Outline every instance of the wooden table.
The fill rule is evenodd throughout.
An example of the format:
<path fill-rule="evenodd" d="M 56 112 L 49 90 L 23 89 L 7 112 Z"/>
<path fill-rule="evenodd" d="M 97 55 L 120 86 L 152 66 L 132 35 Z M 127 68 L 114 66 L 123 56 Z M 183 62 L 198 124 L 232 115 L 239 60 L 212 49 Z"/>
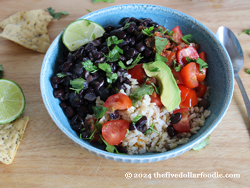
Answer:
<path fill-rule="evenodd" d="M 55 124 L 47 112 L 43 103 L 39 87 L 40 70 L 44 55 L 27 49 L 8 40 L 0 38 L 0 63 L 4 68 L 4 78 L 17 82 L 22 88 L 26 97 L 26 107 L 24 112 L 30 119 L 13 164 L 9 165 L 0 164 L 0 187 L 73 187 L 160 187 L 249 187 L 250 183 L 250 138 L 249 123 L 244 103 L 237 83 L 235 83 L 234 94 L 229 109 L 219 125 L 211 135 L 210 145 L 201 151 L 190 151 L 169 160 L 148 164 L 128 164 L 107 160 L 94 155 L 82 149 L 64 135 Z M 131 3 L 143 3 L 160 5 L 181 11 L 197 19 L 205 25 L 215 33 L 218 27 L 222 25 L 229 27 L 238 37 L 244 51 L 245 63 L 240 75 L 248 94 L 250 94 L 250 76 L 244 70 L 250 68 L 250 36 L 245 34 L 238 36 L 241 31 L 250 28 L 250 0 L 239 1 L 235 0 L 212 0 L 206 1 L 188 0 L 117 0 L 113 3 L 106 3 L 102 2 L 94 4 L 89 0 L 76 0 L 72 1 L 60 0 L 12 0 L 10 1 L 0 1 L 0 21 L 19 11 L 51 7 L 59 11 L 66 10 L 70 14 L 58 20 L 52 21 L 49 26 L 49 34 L 51 41 L 71 22 L 88 13 L 87 9 L 93 10 L 115 5 Z M 203 173 L 240 174 L 240 178 L 202 178 L 198 179 L 184 178 L 154 178 L 153 173 L 163 174 L 167 172 L 174 173 Z M 152 174 L 151 178 L 137 178 L 125 179 L 125 172 Z"/>

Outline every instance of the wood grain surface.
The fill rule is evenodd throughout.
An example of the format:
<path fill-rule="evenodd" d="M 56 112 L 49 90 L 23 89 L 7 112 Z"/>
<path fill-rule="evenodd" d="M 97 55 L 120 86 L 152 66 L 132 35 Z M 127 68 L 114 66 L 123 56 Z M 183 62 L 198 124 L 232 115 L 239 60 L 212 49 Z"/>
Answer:
<path fill-rule="evenodd" d="M 8 188 L 15 187 L 65 187 L 69 188 L 88 187 L 250 187 L 250 134 L 248 117 L 238 85 L 235 83 L 232 101 L 226 114 L 216 129 L 211 135 L 210 145 L 201 151 L 190 151 L 171 159 L 159 162 L 147 164 L 128 164 L 107 160 L 94 155 L 77 146 L 62 133 L 52 120 L 46 110 L 42 100 L 39 85 L 40 71 L 44 55 L 30 50 L 0 37 L 0 62 L 4 69 L 4 78 L 17 82 L 22 88 L 26 97 L 26 107 L 24 112 L 30 119 L 13 164 L 9 165 L 0 164 L 0 187 Z M 178 10 L 191 16 L 200 21 L 215 33 L 218 27 L 222 25 L 229 27 L 238 37 L 243 49 L 245 61 L 243 68 L 239 73 L 248 94 L 250 94 L 250 76 L 244 70 L 250 68 L 250 36 L 245 34 L 238 36 L 240 32 L 246 29 L 250 29 L 250 0 L 153 0 L 117 0 L 113 3 L 106 3 L 102 2 L 94 4 L 89 0 L 7 0 L 0 0 L 0 21 L 19 11 L 52 7 L 59 11 L 66 10 L 70 14 L 58 20 L 53 20 L 48 26 L 51 42 L 71 22 L 88 13 L 87 8 L 93 11 L 105 7 L 122 4 L 137 3 L 155 4 Z M 153 174 L 158 172 L 159 174 L 174 173 L 199 173 L 240 174 L 240 178 L 154 178 Z M 137 178 L 125 179 L 125 172 L 136 173 L 151 174 L 151 178 Z"/>

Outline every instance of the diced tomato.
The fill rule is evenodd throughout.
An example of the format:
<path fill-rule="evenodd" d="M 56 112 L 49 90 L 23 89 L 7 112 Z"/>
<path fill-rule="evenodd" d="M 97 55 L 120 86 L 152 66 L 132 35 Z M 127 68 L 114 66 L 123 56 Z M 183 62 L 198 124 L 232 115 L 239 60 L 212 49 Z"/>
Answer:
<path fill-rule="evenodd" d="M 175 79 L 177 84 L 180 85 L 184 84 L 184 82 L 183 78 L 181 74 L 181 72 L 177 72 L 176 70 L 172 69 L 171 70 L 171 71 Z"/>
<path fill-rule="evenodd" d="M 192 46 L 193 47 L 198 51 L 200 47 L 200 44 L 192 43 L 191 42 L 189 46 Z"/>
<path fill-rule="evenodd" d="M 192 59 L 197 59 L 199 56 L 197 51 L 194 47 L 190 46 L 188 47 L 178 51 L 177 54 L 177 60 L 182 67 L 183 67 L 187 64 L 187 60 L 184 58 L 188 57 Z"/>
<path fill-rule="evenodd" d="M 188 117 L 188 108 L 180 108 L 182 109 L 175 110 L 173 113 L 173 114 L 178 113 L 178 112 L 182 114 L 182 117 L 180 122 L 176 124 L 173 124 L 174 129 L 179 132 L 186 132 L 190 131 L 190 127 Z"/>
<path fill-rule="evenodd" d="M 132 106 L 132 102 L 130 98 L 127 95 L 120 93 L 112 95 L 109 97 L 108 98 L 104 104 L 104 107 L 108 108 L 107 114 L 108 113 L 112 113 L 116 110 L 124 110 Z"/>
<path fill-rule="evenodd" d="M 196 63 L 192 62 L 188 64 L 183 68 L 181 70 L 181 74 L 183 78 L 185 86 L 189 88 L 194 88 L 198 86 L 199 84 L 197 79 L 196 70 L 197 72 L 196 67 Z"/>
<path fill-rule="evenodd" d="M 189 45 L 185 43 L 182 43 L 176 46 L 177 50 L 181 50 L 185 48 L 189 47 Z"/>
<path fill-rule="evenodd" d="M 181 31 L 179 26 L 174 27 L 171 31 L 173 31 L 173 40 L 178 43 L 179 43 L 183 42 L 181 38 L 183 35 Z"/>
<path fill-rule="evenodd" d="M 150 85 L 154 84 L 156 87 L 158 84 L 158 82 L 156 77 L 149 77 L 146 81 L 147 86 L 148 85 Z"/>
<path fill-rule="evenodd" d="M 199 54 L 199 59 L 200 57 L 203 61 L 207 62 L 207 56 L 205 52 L 204 51 L 200 53 Z"/>
<path fill-rule="evenodd" d="M 128 70 L 128 72 L 131 76 L 132 78 L 137 79 L 138 83 L 141 84 L 142 84 L 144 79 L 146 75 L 146 74 L 142 66 L 144 64 L 138 64 L 136 65 L 131 69 Z"/>
<path fill-rule="evenodd" d="M 198 87 L 195 88 L 196 92 L 197 92 L 197 96 L 201 98 L 203 98 L 207 90 L 207 85 L 201 82 L 202 83 L 199 83 Z"/>
<path fill-rule="evenodd" d="M 158 94 L 154 91 L 150 97 L 151 99 L 151 103 L 156 103 L 156 105 L 160 107 L 164 105 L 162 104 L 161 99 L 159 94 Z"/>
<path fill-rule="evenodd" d="M 206 76 L 206 71 L 207 69 L 206 68 L 202 68 L 202 72 L 201 73 L 199 66 L 201 65 L 197 64 L 196 65 L 196 74 L 198 82 L 200 82 L 204 81 L 204 80 Z"/>
<path fill-rule="evenodd" d="M 180 105 L 181 108 L 190 108 L 194 106 L 198 103 L 198 99 L 195 91 L 191 89 L 190 90 L 188 94 L 185 99 Z"/>
<path fill-rule="evenodd" d="M 190 91 L 191 90 L 183 85 L 178 85 L 179 89 L 181 92 L 181 103 L 185 100 L 187 96 Z"/>
<path fill-rule="evenodd" d="M 113 121 L 109 121 L 104 124 L 103 123 L 102 131 L 102 135 L 106 142 L 111 145 L 117 145 L 125 138 L 127 131 L 128 128 L 129 130 L 129 121 L 125 120 L 115 120 Z"/>
<path fill-rule="evenodd" d="M 172 65 L 173 60 L 176 59 L 176 53 L 174 52 L 172 52 L 168 50 L 163 50 L 163 53 L 162 51 L 161 56 L 163 56 L 167 58 L 168 60 L 168 62 L 166 62 L 167 65 L 171 67 Z"/>
<path fill-rule="evenodd" d="M 96 132 L 93 136 L 93 140 L 90 142 L 94 142 L 98 141 L 99 137 L 100 138 L 98 134 Z"/>
<path fill-rule="evenodd" d="M 157 31 L 155 33 L 154 31 L 154 36 L 161 37 L 161 33 Z"/>

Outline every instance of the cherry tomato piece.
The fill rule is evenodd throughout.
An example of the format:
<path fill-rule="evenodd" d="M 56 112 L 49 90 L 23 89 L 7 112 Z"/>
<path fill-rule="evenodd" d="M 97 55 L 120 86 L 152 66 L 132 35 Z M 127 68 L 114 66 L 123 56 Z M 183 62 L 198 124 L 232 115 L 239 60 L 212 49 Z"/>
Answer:
<path fill-rule="evenodd" d="M 186 57 L 188 57 L 192 59 L 197 59 L 199 56 L 197 51 L 194 47 L 190 46 L 188 47 L 178 51 L 177 54 L 177 60 L 182 67 L 184 67 L 187 63 Z"/>
<path fill-rule="evenodd" d="M 151 99 L 151 103 L 156 103 L 156 105 L 160 107 L 164 105 L 162 104 L 161 99 L 159 94 L 158 94 L 154 91 L 150 97 Z"/>
<path fill-rule="evenodd" d="M 200 71 L 200 67 L 199 66 L 201 65 L 197 64 L 196 65 L 196 74 L 198 82 L 200 82 L 204 81 L 204 80 L 206 76 L 206 71 L 207 69 L 206 68 L 202 68 L 202 72 Z"/>
<path fill-rule="evenodd" d="M 166 62 L 165 62 L 168 66 L 172 66 L 172 63 L 175 58 L 176 60 L 176 53 L 174 52 L 172 52 L 168 50 L 163 50 L 163 53 L 162 51 L 161 56 L 165 57 L 169 60 Z"/>
<path fill-rule="evenodd" d="M 112 95 L 109 97 L 108 98 L 104 104 L 104 107 L 108 108 L 108 109 L 107 113 L 111 113 L 115 111 L 116 110 L 124 110 L 131 107 L 132 106 L 132 102 L 130 98 L 127 95 L 120 93 Z"/>
<path fill-rule="evenodd" d="M 174 129 L 179 132 L 186 132 L 190 131 L 190 127 L 188 117 L 188 108 L 183 108 L 176 110 L 172 113 L 174 114 L 178 113 L 178 112 L 182 114 L 182 117 L 179 123 L 175 124 L 173 124 Z"/>
<path fill-rule="evenodd" d="M 198 51 L 200 47 L 200 44 L 192 43 L 191 42 L 189 46 L 192 46 L 193 47 Z"/>
<path fill-rule="evenodd" d="M 138 64 L 136 65 L 132 68 L 128 70 L 128 72 L 131 76 L 132 78 L 137 79 L 138 83 L 141 84 L 142 84 L 144 79 L 146 75 L 146 74 L 142 66 L 144 64 Z"/>
<path fill-rule="evenodd" d="M 207 56 L 205 52 L 204 51 L 200 53 L 199 54 L 199 59 L 200 57 L 203 61 L 207 62 Z"/>
<path fill-rule="evenodd" d="M 199 84 L 197 79 L 196 70 L 197 72 L 196 67 L 196 63 L 192 62 L 188 64 L 183 68 L 181 70 L 181 74 L 183 78 L 185 86 L 189 88 L 194 88 L 198 86 Z"/>
<path fill-rule="evenodd" d="M 127 131 L 128 128 L 129 130 L 129 121 L 125 120 L 115 120 L 113 121 L 109 121 L 104 124 L 103 123 L 102 131 L 102 135 L 106 142 L 111 145 L 117 145 L 122 141 L 123 141 L 126 135 Z"/>
<path fill-rule="evenodd" d="M 178 85 L 179 89 L 181 92 L 181 102 L 179 103 L 181 103 L 185 100 L 187 96 L 190 91 L 191 90 L 183 85 Z"/>
<path fill-rule="evenodd" d="M 190 90 L 184 101 L 181 103 L 180 102 L 180 107 L 183 108 L 190 108 L 194 106 L 198 103 L 198 99 L 195 91 L 191 89 Z"/>
<path fill-rule="evenodd" d="M 201 82 L 201 84 L 200 82 L 197 88 L 195 88 L 195 89 L 197 93 L 197 96 L 201 98 L 203 98 L 207 90 L 207 85 Z"/>
<path fill-rule="evenodd" d="M 179 43 L 183 42 L 181 38 L 183 35 L 181 31 L 179 26 L 174 27 L 171 31 L 173 31 L 173 40 L 178 43 Z"/>
<path fill-rule="evenodd" d="M 177 72 L 176 70 L 172 69 L 171 70 L 171 71 L 175 79 L 177 84 L 180 85 L 184 84 L 184 82 L 183 78 L 181 74 L 181 72 Z"/>

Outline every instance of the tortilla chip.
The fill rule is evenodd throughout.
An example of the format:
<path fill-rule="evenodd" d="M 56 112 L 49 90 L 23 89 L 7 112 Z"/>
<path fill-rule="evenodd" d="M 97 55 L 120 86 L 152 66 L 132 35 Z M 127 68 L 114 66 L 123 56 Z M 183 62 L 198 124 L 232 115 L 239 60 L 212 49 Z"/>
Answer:
<path fill-rule="evenodd" d="M 17 118 L 17 119 L 10 123 L 6 124 L 0 124 L 0 161 L 6 164 L 11 164 L 13 161 L 16 154 L 17 149 L 23 136 L 26 126 L 29 120 L 29 117 L 27 116 L 21 116 Z"/>
<path fill-rule="evenodd" d="M 47 26 L 52 19 L 52 17 L 46 13 L 46 12 L 41 9 L 38 10 L 24 11 L 19 12 L 0 22 L 0 27 L 4 29 L 0 36 L 13 41 L 25 47 L 39 52 L 44 53 L 46 52 L 50 45 L 50 40 L 48 35 Z"/>

